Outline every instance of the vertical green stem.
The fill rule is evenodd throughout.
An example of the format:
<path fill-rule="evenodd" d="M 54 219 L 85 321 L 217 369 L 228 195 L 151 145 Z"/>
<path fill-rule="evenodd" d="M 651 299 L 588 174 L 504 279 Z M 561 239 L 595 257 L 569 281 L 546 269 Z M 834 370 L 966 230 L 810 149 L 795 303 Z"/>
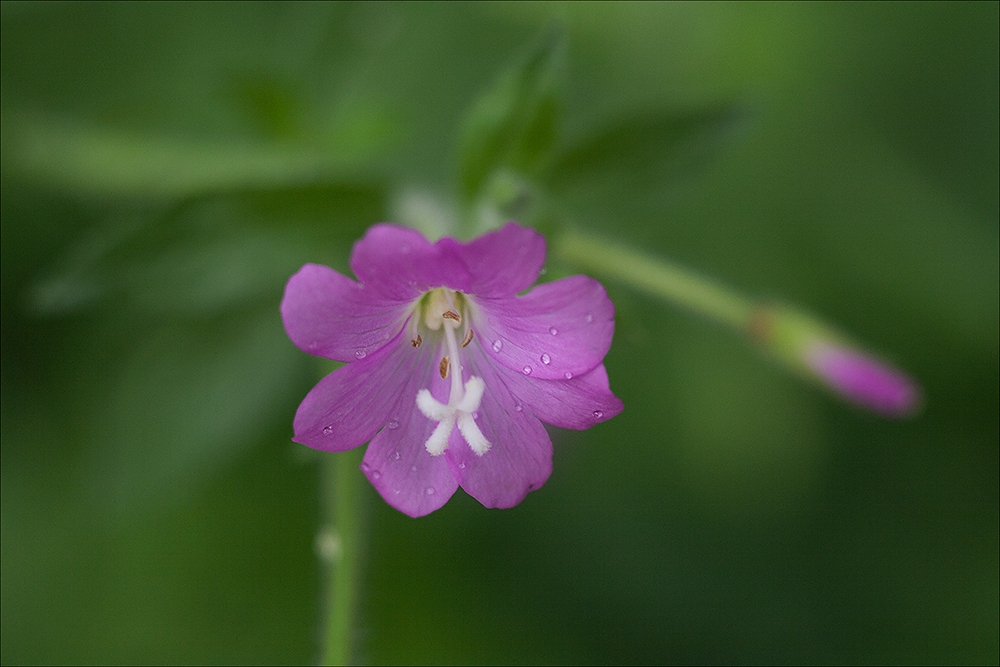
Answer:
<path fill-rule="evenodd" d="M 553 254 L 561 259 L 574 263 L 585 270 L 617 279 L 654 296 L 667 299 L 741 330 L 746 328 L 754 308 L 753 302 L 699 275 L 659 258 L 651 258 L 632 248 L 576 230 L 567 230 L 554 237 Z"/>
<path fill-rule="evenodd" d="M 361 551 L 365 520 L 361 499 L 363 476 L 359 469 L 363 448 L 347 452 L 323 455 L 321 466 L 321 491 L 323 503 L 324 525 L 318 536 L 318 549 L 326 571 L 326 604 L 321 665 L 345 665 L 350 663 L 353 655 L 352 645 L 355 629 L 356 606 L 360 575 Z"/>

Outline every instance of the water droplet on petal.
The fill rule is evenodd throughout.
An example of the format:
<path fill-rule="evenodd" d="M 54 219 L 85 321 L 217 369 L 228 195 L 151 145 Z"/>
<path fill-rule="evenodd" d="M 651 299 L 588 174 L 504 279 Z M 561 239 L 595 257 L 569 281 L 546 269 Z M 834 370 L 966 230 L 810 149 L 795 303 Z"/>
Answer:
<path fill-rule="evenodd" d="M 370 470 L 370 466 L 367 462 L 363 462 L 360 467 L 362 471 L 366 472 Z"/>
<path fill-rule="evenodd" d="M 411 472 L 415 472 L 417 471 L 417 467 L 416 465 L 412 465 L 411 468 Z"/>
<path fill-rule="evenodd" d="M 546 365 L 550 364 L 551 360 L 550 356 L 547 353 L 543 353 L 540 357 L 541 362 Z"/>
<path fill-rule="evenodd" d="M 394 419 L 391 419 L 387 424 L 387 428 L 391 430 L 393 430 L 398 429 L 400 425 L 398 421 Z"/>
<path fill-rule="evenodd" d="M 492 349 L 496 352 L 500 352 L 503 346 L 502 340 L 498 339 L 492 343 Z"/>
<path fill-rule="evenodd" d="M 522 412 L 523 410 L 523 406 L 520 404 L 516 404 L 515 408 L 517 412 Z"/>
<path fill-rule="evenodd" d="M 568 371 L 564 373 L 564 375 L 565 379 L 569 380 L 573 378 L 573 374 L 570 372 Z"/>
<path fill-rule="evenodd" d="M 323 428 L 323 434 L 328 436 L 332 434 L 333 433 L 333 429 L 332 425 L 329 425 Z"/>
<path fill-rule="evenodd" d="M 435 493 L 435 489 L 432 487 L 427 487 L 425 490 L 425 494 L 428 495 L 432 495 Z"/>
<path fill-rule="evenodd" d="M 459 469 L 464 469 L 466 468 L 466 464 L 463 462 L 462 462 L 458 464 Z"/>
<path fill-rule="evenodd" d="M 592 322 L 593 320 L 593 315 L 588 313 L 585 317 L 585 321 L 588 323 Z"/>
<path fill-rule="evenodd" d="M 523 374 L 527 375 L 531 375 L 532 370 L 531 366 L 529 366 L 525 365 L 522 370 Z"/>
<path fill-rule="evenodd" d="M 406 245 L 403 245 L 400 250 L 402 254 L 408 254 L 410 251 L 410 247 Z"/>
<path fill-rule="evenodd" d="M 360 360 L 366 358 L 367 354 L 365 350 L 358 349 L 360 350 L 356 350 L 355 355 L 356 359 Z"/>
<path fill-rule="evenodd" d="M 549 333 L 554 336 L 558 334 L 558 330 L 554 327 L 550 327 L 549 329 Z"/>
<path fill-rule="evenodd" d="M 401 457 L 401 455 L 399 451 L 395 451 L 393 455 L 393 459 L 398 461 Z"/>
<path fill-rule="evenodd" d="M 595 410 L 594 412 L 593 410 L 593 415 L 596 419 L 600 419 L 604 417 L 604 415 L 603 411 L 599 410 Z"/>
<path fill-rule="evenodd" d="M 373 479 L 378 479 L 382 476 L 381 475 L 380 471 L 376 471 L 378 470 L 374 471 L 373 470 L 372 475 Z"/>

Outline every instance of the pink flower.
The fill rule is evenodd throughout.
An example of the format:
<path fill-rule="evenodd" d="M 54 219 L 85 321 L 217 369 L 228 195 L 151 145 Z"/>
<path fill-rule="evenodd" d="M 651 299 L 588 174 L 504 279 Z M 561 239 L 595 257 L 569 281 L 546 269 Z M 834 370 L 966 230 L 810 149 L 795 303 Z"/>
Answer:
<path fill-rule="evenodd" d="M 611 391 L 603 360 L 612 340 L 614 307 L 600 284 L 589 277 L 576 276 L 541 285 L 518 297 L 536 281 L 545 258 L 545 238 L 532 230 L 512 223 L 465 244 L 447 237 L 432 244 L 416 231 L 388 224 L 374 225 L 354 247 L 350 263 L 359 283 L 327 267 L 307 264 L 289 280 L 280 310 L 291 341 L 308 353 L 348 363 L 321 381 L 303 400 L 294 419 L 294 441 L 322 451 L 343 451 L 370 442 L 361 468 L 389 504 L 414 518 L 437 510 L 460 486 L 487 507 L 512 507 L 545 482 L 551 472 L 552 444 L 542 423 L 582 430 L 619 414 L 623 404 Z"/>

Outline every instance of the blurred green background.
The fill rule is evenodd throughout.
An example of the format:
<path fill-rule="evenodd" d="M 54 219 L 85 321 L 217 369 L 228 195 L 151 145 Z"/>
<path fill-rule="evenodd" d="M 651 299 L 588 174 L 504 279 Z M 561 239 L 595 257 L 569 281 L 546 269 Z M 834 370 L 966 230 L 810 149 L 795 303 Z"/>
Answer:
<path fill-rule="evenodd" d="M 3 3 L 2 13 L 2 663 L 302 663 L 317 659 L 322 578 L 313 549 L 319 516 L 318 454 L 290 442 L 292 415 L 321 370 L 286 339 L 277 310 L 285 280 L 305 261 L 345 270 L 350 245 L 371 224 L 454 199 L 458 129 L 473 101 L 558 15 L 566 28 L 563 143 L 641 118 L 708 118 L 722 109 L 738 118 L 673 142 L 619 134 L 646 147 L 598 170 L 568 175 L 551 206 L 561 219 L 679 261 L 756 295 L 794 302 L 838 323 L 922 381 L 927 405 L 914 420 L 884 422 L 789 376 L 731 333 L 602 277 L 617 308 L 617 338 L 605 363 L 626 412 L 589 432 L 557 432 L 551 481 L 511 511 L 485 510 L 461 491 L 440 511 L 416 521 L 392 510 L 366 485 L 370 529 L 358 621 L 357 659 L 371 663 L 514 663 L 897 662 L 998 663 L 998 586 L 998 189 L 998 4 L 165 4 Z"/>

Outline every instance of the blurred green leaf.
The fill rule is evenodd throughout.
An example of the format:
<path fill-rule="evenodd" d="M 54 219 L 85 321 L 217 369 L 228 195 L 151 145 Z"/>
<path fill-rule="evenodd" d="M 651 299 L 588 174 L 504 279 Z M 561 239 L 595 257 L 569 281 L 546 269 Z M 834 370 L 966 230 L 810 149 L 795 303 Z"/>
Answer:
<path fill-rule="evenodd" d="M 634 193 L 662 188 L 694 172 L 719 150 L 722 140 L 731 135 L 744 115 L 732 107 L 725 106 L 682 113 L 671 111 L 648 112 L 613 122 L 561 150 L 548 171 L 547 185 L 556 193 L 571 191 L 595 191 L 604 195 L 614 189 L 621 198 L 623 190 Z"/>
<path fill-rule="evenodd" d="M 267 301 L 278 303 L 286 279 L 307 261 L 344 266 L 347 247 L 385 212 L 385 187 L 370 183 L 296 187 L 231 193 L 192 199 L 170 207 L 142 207 L 130 214 L 122 213 L 78 238 L 56 264 L 56 268 L 35 283 L 28 299 L 34 312 L 51 315 L 103 304 L 114 310 L 183 318 L 210 316 L 219 312 Z"/>
<path fill-rule="evenodd" d="M 462 127 L 459 151 L 459 171 L 460 193 L 464 203 L 469 204 L 476 200 L 492 172 L 503 167 L 525 174 L 533 174 L 545 163 L 555 142 L 561 110 L 559 87 L 565 36 L 560 28 L 552 28 L 522 61 L 502 74 L 495 84 L 475 102 Z"/>
<path fill-rule="evenodd" d="M 101 447 L 95 451 L 86 476 L 96 497 L 125 512 L 152 506 L 184 502 L 215 472 L 243 453 L 269 425 L 289 416 L 290 405 L 297 393 L 309 361 L 286 339 L 276 307 L 235 316 L 165 324 L 145 321 L 121 326 L 122 353 L 112 368 L 102 408 Z"/>
<path fill-rule="evenodd" d="M 164 135 L 147 135 L 106 127 L 95 127 L 67 121 L 41 120 L 22 117 L 4 126 L 5 167 L 24 172 L 43 182 L 84 194 L 104 196 L 137 196 L 157 198 L 175 198 L 228 189 L 270 188 L 341 180 L 346 176 L 357 178 L 357 150 L 338 154 L 284 144 L 201 141 Z"/>

